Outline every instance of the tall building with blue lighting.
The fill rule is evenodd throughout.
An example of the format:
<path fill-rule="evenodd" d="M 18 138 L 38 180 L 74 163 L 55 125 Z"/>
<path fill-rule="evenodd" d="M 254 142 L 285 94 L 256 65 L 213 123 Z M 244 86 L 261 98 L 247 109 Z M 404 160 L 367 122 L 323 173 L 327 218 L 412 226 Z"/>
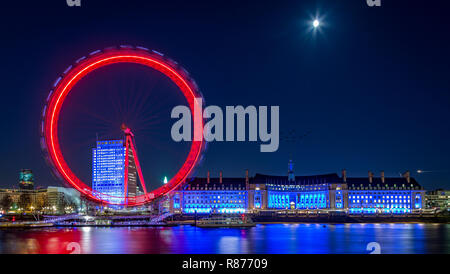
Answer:
<path fill-rule="evenodd" d="M 95 196 L 99 198 L 116 204 L 120 204 L 124 202 L 124 198 L 125 193 L 124 186 L 125 153 L 126 148 L 124 146 L 122 140 L 109 140 L 105 141 L 98 141 L 96 148 L 93 149 L 93 161 L 92 188 Z"/>

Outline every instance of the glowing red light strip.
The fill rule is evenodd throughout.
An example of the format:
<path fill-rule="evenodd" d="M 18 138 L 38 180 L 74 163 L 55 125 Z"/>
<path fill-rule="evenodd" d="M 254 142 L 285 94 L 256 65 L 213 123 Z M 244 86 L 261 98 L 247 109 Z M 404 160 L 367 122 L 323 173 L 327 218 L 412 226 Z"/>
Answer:
<path fill-rule="evenodd" d="M 83 193 L 93 197 L 92 194 L 88 193 L 70 178 L 62 166 L 60 161 L 59 156 L 56 152 L 55 144 L 54 143 L 53 128 L 56 108 L 59 106 L 62 96 L 66 93 L 67 89 L 75 80 L 77 78 L 84 73 L 84 72 L 101 63 L 116 59 L 126 59 L 128 58 L 144 60 L 158 65 L 168 70 L 173 75 L 177 77 L 183 83 L 185 88 L 187 88 L 195 102 L 195 94 L 183 78 L 174 70 L 165 64 L 149 58 L 136 55 L 121 55 L 117 56 L 114 56 L 102 59 L 91 64 L 87 66 L 81 70 L 67 82 L 62 91 L 59 95 L 55 102 L 50 121 L 50 142 L 52 154 L 58 165 L 58 169 L 62 172 L 65 178 L 78 190 Z M 196 163 L 200 154 L 202 143 L 203 145 L 203 140 L 200 140 L 201 143 L 197 150 L 194 163 Z M 188 175 L 192 171 L 194 164 L 189 167 L 189 170 L 178 183 L 177 185 L 183 181 Z M 172 183 L 173 178 L 169 184 L 170 186 Z M 143 63 L 139 64 L 148 65 Z"/>
<path fill-rule="evenodd" d="M 128 154 L 129 147 L 129 143 L 128 145 L 129 140 L 129 136 L 127 134 L 126 138 L 125 143 L 126 141 L 126 148 L 125 161 L 125 165 L 124 188 L 125 204 L 128 204 L 128 199 L 127 201 L 128 193 L 128 171 L 129 159 L 128 161 L 129 153 Z"/>

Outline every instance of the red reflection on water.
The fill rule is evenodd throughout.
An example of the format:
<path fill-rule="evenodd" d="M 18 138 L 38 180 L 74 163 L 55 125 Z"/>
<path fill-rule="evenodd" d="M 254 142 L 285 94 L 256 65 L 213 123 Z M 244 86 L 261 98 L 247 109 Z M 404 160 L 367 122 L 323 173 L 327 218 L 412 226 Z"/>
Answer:
<path fill-rule="evenodd" d="M 81 231 L 74 229 L 48 229 L 44 230 L 29 230 L 17 231 L 13 234 L 7 235 L 8 243 L 5 248 L 8 253 L 35 254 L 63 254 L 80 253 L 80 245 Z"/>

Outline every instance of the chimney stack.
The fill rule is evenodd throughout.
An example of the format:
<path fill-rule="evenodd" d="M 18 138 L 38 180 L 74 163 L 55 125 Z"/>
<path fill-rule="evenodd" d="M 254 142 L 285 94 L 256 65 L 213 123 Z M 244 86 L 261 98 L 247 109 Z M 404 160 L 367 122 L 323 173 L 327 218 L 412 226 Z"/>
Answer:
<path fill-rule="evenodd" d="M 295 183 L 295 175 L 293 169 L 293 161 L 291 160 L 289 160 L 288 165 L 288 181 L 294 181 Z"/>
<path fill-rule="evenodd" d="M 210 171 L 208 171 L 207 174 L 207 182 L 209 185 L 210 181 Z"/>
<path fill-rule="evenodd" d="M 370 170 L 368 173 L 369 179 L 369 183 L 372 183 L 373 181 L 373 174 Z"/>
<path fill-rule="evenodd" d="M 347 172 L 345 168 L 344 170 L 343 168 L 342 173 L 343 182 L 346 183 L 347 179 Z"/>
<path fill-rule="evenodd" d="M 220 171 L 219 176 L 219 182 L 222 183 L 223 174 L 222 171 Z"/>
<path fill-rule="evenodd" d="M 381 179 L 382 183 L 385 183 L 385 172 L 383 171 L 381 171 Z"/>
<path fill-rule="evenodd" d="M 249 188 L 249 173 L 248 168 L 245 172 L 245 176 L 246 190 L 250 189 Z"/>
<path fill-rule="evenodd" d="M 404 179 L 405 177 L 407 181 L 409 184 L 410 182 L 410 171 L 409 170 L 407 171 L 403 174 Z"/>

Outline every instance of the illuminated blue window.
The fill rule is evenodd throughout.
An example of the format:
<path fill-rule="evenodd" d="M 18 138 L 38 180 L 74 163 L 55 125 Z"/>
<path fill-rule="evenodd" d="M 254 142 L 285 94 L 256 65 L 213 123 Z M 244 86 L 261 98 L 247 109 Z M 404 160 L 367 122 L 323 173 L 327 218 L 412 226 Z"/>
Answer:
<path fill-rule="evenodd" d="M 254 207 L 258 209 L 262 208 L 261 207 L 261 193 L 258 189 L 256 192 L 255 190 L 254 199 Z"/>
<path fill-rule="evenodd" d="M 343 208 L 343 196 L 342 191 L 338 190 L 339 191 L 336 191 L 335 203 L 335 207 L 340 209 Z"/>

